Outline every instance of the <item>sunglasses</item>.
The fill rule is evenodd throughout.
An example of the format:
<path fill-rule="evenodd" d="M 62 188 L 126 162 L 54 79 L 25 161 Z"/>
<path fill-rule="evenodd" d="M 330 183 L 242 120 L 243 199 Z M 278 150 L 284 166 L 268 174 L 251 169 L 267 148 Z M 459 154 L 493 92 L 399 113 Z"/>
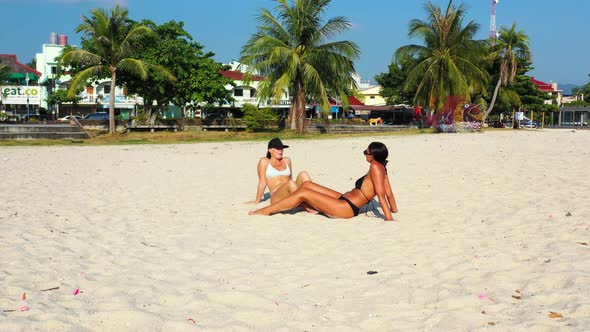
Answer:
<path fill-rule="evenodd" d="M 371 155 L 370 151 L 367 149 L 368 150 L 364 150 L 363 153 L 365 156 L 370 155 Z"/>

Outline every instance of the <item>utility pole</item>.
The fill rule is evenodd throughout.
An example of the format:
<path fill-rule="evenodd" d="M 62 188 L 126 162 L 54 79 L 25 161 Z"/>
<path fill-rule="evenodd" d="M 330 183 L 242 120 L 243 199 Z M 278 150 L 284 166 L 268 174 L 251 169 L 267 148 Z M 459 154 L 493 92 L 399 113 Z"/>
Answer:
<path fill-rule="evenodd" d="M 30 118 L 29 107 L 29 97 L 28 93 L 29 82 L 30 80 L 28 72 L 26 72 L 25 78 L 27 89 L 26 94 L 27 116 L 27 122 Z"/>

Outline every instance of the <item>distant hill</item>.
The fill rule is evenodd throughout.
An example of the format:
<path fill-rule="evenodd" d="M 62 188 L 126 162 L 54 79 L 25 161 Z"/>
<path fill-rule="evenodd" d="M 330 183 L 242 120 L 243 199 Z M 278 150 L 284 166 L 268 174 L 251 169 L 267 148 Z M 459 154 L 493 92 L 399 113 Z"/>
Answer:
<path fill-rule="evenodd" d="M 571 95 L 574 88 L 579 87 L 579 85 L 573 84 L 567 84 L 569 83 L 563 84 L 559 83 L 557 88 L 563 90 L 563 94 L 566 95 Z"/>

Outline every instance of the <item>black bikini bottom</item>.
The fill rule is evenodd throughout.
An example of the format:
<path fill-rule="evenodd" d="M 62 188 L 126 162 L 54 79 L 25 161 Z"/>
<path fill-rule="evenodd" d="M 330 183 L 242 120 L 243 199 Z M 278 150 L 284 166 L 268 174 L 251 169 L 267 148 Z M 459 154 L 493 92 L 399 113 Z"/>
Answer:
<path fill-rule="evenodd" d="M 350 200 L 343 196 L 341 196 L 337 199 L 342 200 L 343 200 L 347 202 L 351 208 L 353 212 L 354 216 L 358 216 L 359 212 L 360 209 L 350 201 Z"/>

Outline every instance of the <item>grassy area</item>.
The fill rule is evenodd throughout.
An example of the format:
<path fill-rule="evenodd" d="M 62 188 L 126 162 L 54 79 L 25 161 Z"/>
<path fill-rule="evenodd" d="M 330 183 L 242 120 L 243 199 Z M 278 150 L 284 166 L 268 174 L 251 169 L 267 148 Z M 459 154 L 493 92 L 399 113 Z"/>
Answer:
<path fill-rule="evenodd" d="M 347 137 L 388 136 L 399 136 L 414 135 L 424 133 L 432 133 L 431 129 L 412 129 L 397 132 L 349 134 L 332 134 L 328 133 L 299 135 L 293 131 L 285 130 L 278 132 L 268 132 L 252 133 L 248 132 L 196 131 L 168 132 L 134 132 L 127 134 L 118 134 L 110 135 L 99 132 L 91 132 L 94 138 L 82 140 L 62 139 L 64 140 L 22 140 L 0 141 L 0 146 L 42 146 L 65 145 L 83 146 L 84 145 L 119 145 L 142 144 L 177 144 L 207 142 L 236 141 L 250 141 L 254 140 L 267 141 L 274 137 L 279 137 L 284 140 L 295 139 L 333 139 Z"/>

